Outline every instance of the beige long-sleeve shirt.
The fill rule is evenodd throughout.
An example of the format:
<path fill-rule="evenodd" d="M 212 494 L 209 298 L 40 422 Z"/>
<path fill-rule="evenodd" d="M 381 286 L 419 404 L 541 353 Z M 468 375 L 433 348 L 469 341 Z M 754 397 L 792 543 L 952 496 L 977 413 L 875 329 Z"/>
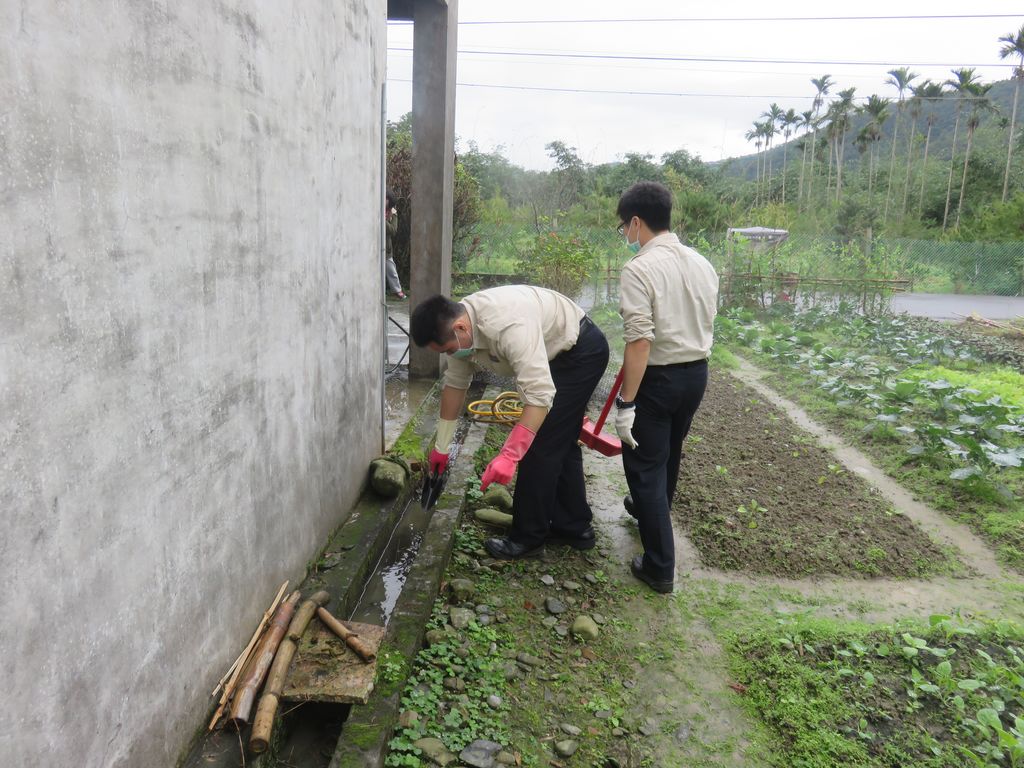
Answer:
<path fill-rule="evenodd" d="M 674 233 L 669 232 L 652 237 L 622 269 L 620 285 L 620 311 L 624 324 L 624 339 L 628 343 L 645 338 L 651 342 L 648 365 L 665 365 L 692 361 L 706 358 L 712 348 L 714 319 L 716 314 L 719 279 L 712 265 L 700 253 L 682 244 Z"/>
<path fill-rule="evenodd" d="M 549 361 L 560 353 L 573 347 L 578 339 L 584 311 L 570 299 L 552 290 L 524 285 L 512 285 L 483 290 L 466 297 L 460 302 L 466 308 L 472 322 L 474 355 L 464 359 L 449 357 L 443 385 L 463 390 L 469 386 L 476 368 L 483 368 L 504 376 L 515 376 L 518 392 L 524 404 L 551 408 L 556 390 L 550 372 Z"/>

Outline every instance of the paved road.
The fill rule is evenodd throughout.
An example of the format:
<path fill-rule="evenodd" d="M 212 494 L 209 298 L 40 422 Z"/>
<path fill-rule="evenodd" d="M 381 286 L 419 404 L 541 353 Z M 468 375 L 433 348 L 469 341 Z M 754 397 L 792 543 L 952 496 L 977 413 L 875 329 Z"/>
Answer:
<path fill-rule="evenodd" d="M 910 293 L 906 294 L 894 294 L 891 304 L 893 312 L 905 312 L 912 315 L 944 320 L 957 320 L 974 312 L 987 319 L 1000 320 L 1010 320 L 1024 315 L 1024 297 Z"/>

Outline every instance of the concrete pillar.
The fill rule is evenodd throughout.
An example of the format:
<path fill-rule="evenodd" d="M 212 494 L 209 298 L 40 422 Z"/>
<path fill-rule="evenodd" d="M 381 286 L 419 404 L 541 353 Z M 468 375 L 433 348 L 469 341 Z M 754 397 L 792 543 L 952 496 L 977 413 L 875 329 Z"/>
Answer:
<path fill-rule="evenodd" d="M 410 288 L 412 305 L 435 293 L 450 294 L 454 165 L 454 120 L 457 43 L 457 0 L 419 0 L 413 7 L 414 28 L 412 121 L 413 149 L 410 275 Z M 439 374 L 439 355 L 426 349 L 418 349 L 413 345 L 410 355 L 410 375 L 433 378 Z"/>

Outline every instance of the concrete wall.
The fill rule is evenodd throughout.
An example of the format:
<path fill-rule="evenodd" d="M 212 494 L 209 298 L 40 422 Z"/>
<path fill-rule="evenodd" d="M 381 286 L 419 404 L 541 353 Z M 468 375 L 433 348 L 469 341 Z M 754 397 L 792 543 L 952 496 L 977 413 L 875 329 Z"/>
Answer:
<path fill-rule="evenodd" d="M 7 704 L 0 714 L 0 764 L 12 766 L 172 766 L 208 711 L 210 689 L 245 642 L 282 580 L 298 578 L 325 535 L 341 521 L 363 482 L 366 462 L 380 447 L 381 333 L 379 246 L 380 184 L 380 100 L 385 51 L 386 0 L 267 2 L 260 0 L 21 0 L 0 0 L 0 585 L 0 662 Z"/>

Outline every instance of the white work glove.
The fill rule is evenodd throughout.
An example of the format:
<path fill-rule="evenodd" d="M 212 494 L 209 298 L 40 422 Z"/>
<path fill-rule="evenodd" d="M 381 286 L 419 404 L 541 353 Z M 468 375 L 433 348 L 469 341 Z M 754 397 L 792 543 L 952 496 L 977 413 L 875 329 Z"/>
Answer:
<path fill-rule="evenodd" d="M 457 420 L 450 420 L 439 418 L 437 422 L 435 435 L 434 448 L 438 451 L 445 454 L 449 453 L 456 430 L 458 424 Z"/>
<path fill-rule="evenodd" d="M 628 408 L 617 408 L 615 420 L 615 425 L 616 431 L 621 441 L 625 445 L 629 445 L 632 449 L 636 449 L 638 445 L 632 434 L 632 428 L 634 423 L 636 412 L 636 407 Z"/>
<path fill-rule="evenodd" d="M 438 475 L 444 472 L 448 464 L 451 445 L 457 426 L 457 420 L 439 419 L 437 423 L 434 446 L 429 455 L 428 463 L 431 474 Z"/>

